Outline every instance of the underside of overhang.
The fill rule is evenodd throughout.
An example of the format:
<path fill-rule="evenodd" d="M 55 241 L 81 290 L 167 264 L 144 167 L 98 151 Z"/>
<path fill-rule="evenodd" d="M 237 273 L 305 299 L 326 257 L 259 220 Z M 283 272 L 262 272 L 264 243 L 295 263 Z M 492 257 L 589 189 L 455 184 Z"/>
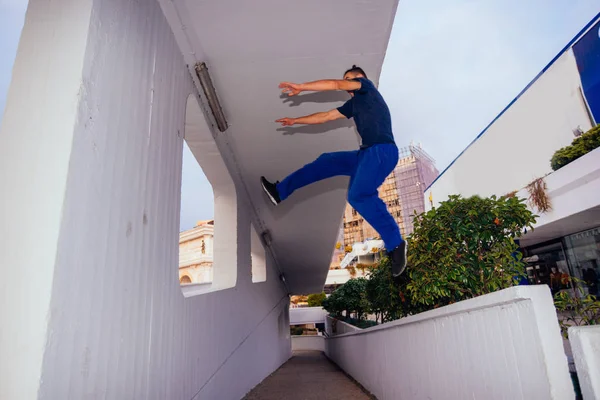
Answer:
<path fill-rule="evenodd" d="M 300 82 L 328 78 L 340 78 L 345 70 L 355 64 L 363 67 L 372 81 L 378 82 L 397 6 L 397 0 L 357 1 L 338 0 L 278 1 L 260 0 L 252 1 L 230 0 L 159 0 L 187 63 L 192 66 L 202 62 L 206 63 L 229 127 L 225 132 L 214 131 L 221 143 L 227 143 L 235 160 L 234 165 L 252 202 L 255 225 L 270 232 L 272 250 L 291 293 L 308 293 L 320 291 L 324 285 L 343 212 L 348 178 L 337 178 L 326 180 L 300 190 L 276 208 L 269 203 L 258 184 L 261 175 L 278 181 L 324 152 L 358 149 L 358 137 L 351 121 L 341 121 L 322 126 L 281 128 L 274 121 L 279 117 L 304 115 L 337 107 L 349 97 L 346 93 L 312 93 L 293 98 L 283 98 L 277 86 L 282 81 Z"/>

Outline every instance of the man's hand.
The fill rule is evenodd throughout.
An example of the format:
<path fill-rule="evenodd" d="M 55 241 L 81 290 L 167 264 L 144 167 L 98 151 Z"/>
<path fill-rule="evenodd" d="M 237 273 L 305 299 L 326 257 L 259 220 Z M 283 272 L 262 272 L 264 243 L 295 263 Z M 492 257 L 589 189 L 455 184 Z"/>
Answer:
<path fill-rule="evenodd" d="M 282 126 L 291 126 L 295 124 L 296 123 L 296 119 L 292 118 L 283 118 L 276 120 L 277 123 L 281 123 Z"/>
<path fill-rule="evenodd" d="M 303 91 L 300 84 L 297 84 L 289 82 L 283 82 L 279 84 L 279 88 L 282 89 L 282 93 L 287 94 L 289 95 L 287 96 L 293 96 L 297 95 Z"/>

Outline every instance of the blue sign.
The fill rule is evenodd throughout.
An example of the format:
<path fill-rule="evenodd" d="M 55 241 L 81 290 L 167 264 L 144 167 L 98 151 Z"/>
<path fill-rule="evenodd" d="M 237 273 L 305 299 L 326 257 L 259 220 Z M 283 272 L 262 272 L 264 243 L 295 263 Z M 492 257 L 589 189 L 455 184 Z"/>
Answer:
<path fill-rule="evenodd" d="M 596 123 L 600 123 L 600 20 L 573 46 L 573 50 L 577 63 L 582 83 L 583 90 Z"/>

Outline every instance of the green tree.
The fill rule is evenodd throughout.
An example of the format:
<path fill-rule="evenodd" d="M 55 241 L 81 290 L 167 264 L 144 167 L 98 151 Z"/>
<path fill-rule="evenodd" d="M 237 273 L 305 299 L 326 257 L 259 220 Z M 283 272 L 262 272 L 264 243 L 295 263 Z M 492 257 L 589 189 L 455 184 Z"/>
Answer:
<path fill-rule="evenodd" d="M 528 210 L 524 199 L 501 197 L 481 198 L 477 196 L 466 198 L 454 195 L 438 207 L 416 217 L 414 221 L 414 231 L 409 241 L 408 263 L 409 267 L 407 271 L 410 279 L 406 286 L 413 304 L 420 304 L 436 307 L 499 290 L 515 284 L 515 277 L 523 275 L 525 266 L 522 257 L 514 240 L 519 237 L 525 228 L 532 228 L 536 217 Z"/>
<path fill-rule="evenodd" d="M 318 307 L 322 306 L 322 302 L 326 299 L 326 295 L 323 291 L 322 293 L 309 295 L 307 300 L 309 308 L 310 307 Z"/>
<path fill-rule="evenodd" d="M 400 318 L 406 314 L 403 311 L 403 303 L 406 299 L 402 291 L 402 287 L 395 282 L 391 273 L 390 263 L 388 258 L 384 258 L 378 265 L 371 267 L 366 286 L 366 290 L 367 298 L 370 303 L 372 312 L 376 315 L 376 319 L 382 323 Z"/>
<path fill-rule="evenodd" d="M 351 279 L 343 285 L 340 289 L 343 303 L 346 304 L 347 316 L 349 316 L 348 312 L 355 313 L 358 320 L 364 319 L 365 314 L 370 311 L 370 304 L 367 298 L 366 292 L 367 280 L 366 278 L 357 278 L 355 279 Z"/>
<path fill-rule="evenodd" d="M 322 305 L 326 310 L 335 316 L 342 316 L 343 312 L 345 312 L 348 318 L 354 312 L 359 320 L 364 319 L 365 315 L 370 311 L 370 304 L 367 298 L 366 291 L 367 279 L 363 278 L 359 278 L 355 279 L 351 279 L 332 293 L 328 298 L 323 301 Z"/>
<path fill-rule="evenodd" d="M 338 291 L 341 287 L 333 292 L 330 296 L 323 300 L 322 304 L 323 308 L 329 312 L 332 315 L 336 317 L 341 317 L 343 312 L 346 308 L 342 301 L 340 294 Z"/>

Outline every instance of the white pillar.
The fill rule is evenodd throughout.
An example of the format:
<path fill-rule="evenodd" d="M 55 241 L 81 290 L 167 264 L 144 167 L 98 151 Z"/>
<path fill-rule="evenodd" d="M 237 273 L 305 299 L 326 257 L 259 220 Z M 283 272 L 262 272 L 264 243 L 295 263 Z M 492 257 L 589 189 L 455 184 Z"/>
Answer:
<path fill-rule="evenodd" d="M 50 303 L 59 234 L 79 99 L 92 4 L 92 0 L 30 0 L 28 9 L 15 63 L 0 132 L 0 296 L 0 389 L 0 399 L 32 399 L 37 397 L 43 356 L 47 338 L 48 319 L 51 318 Z"/>
<path fill-rule="evenodd" d="M 238 192 L 226 165 L 232 156 L 223 157 L 201 110 L 193 114 L 193 129 L 185 120 L 194 86 L 178 45 L 158 3 L 151 0 L 31 0 L 0 135 L 0 373 L 0 399 L 180 399 L 203 398 L 239 399 L 290 357 L 288 297 L 269 258 L 266 283 L 252 283 L 250 275 L 250 208 L 246 197 L 238 201 Z M 178 280 L 178 238 L 183 140 L 184 134 L 216 192 L 215 260 L 228 272 L 214 277 L 225 283 L 212 292 L 184 298 Z"/>
<path fill-rule="evenodd" d="M 600 326 L 578 326 L 569 328 L 569 337 L 582 394 L 584 400 L 593 399 L 600 399 Z"/>

